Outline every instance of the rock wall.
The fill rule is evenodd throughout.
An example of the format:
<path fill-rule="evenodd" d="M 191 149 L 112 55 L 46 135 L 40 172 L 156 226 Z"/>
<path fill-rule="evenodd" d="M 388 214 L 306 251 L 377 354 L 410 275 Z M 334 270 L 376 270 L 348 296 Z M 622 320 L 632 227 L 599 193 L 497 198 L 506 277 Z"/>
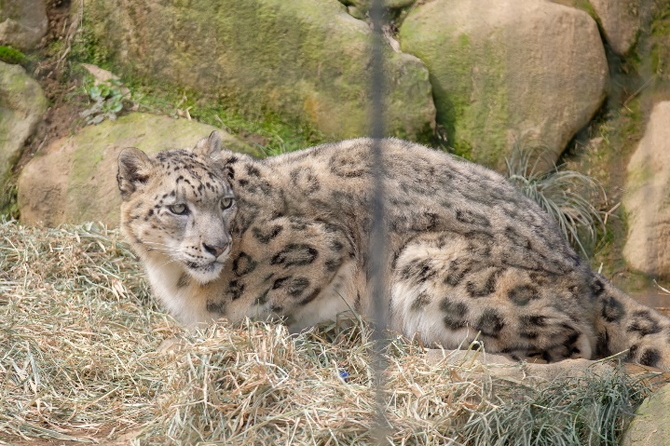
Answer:
<path fill-rule="evenodd" d="M 386 117 L 389 134 L 410 139 L 425 138 L 434 129 L 436 112 L 438 132 L 457 153 L 500 170 L 515 143 L 544 148 L 549 164 L 557 159 L 577 132 L 585 126 L 602 104 L 608 90 L 608 67 L 604 43 L 598 30 L 599 23 L 609 46 L 620 55 L 628 52 L 651 14 L 654 0 L 629 0 L 618 2 L 564 0 L 553 2 L 545 0 L 388 0 L 384 2 L 394 20 L 387 31 L 389 45 L 384 46 L 388 83 Z M 369 25 L 365 20 L 371 0 L 277 0 L 221 1 L 84 0 L 85 22 L 90 37 L 124 74 L 194 90 L 231 103 L 251 113 L 270 112 L 314 127 L 333 140 L 367 134 L 369 126 Z"/>
<path fill-rule="evenodd" d="M 271 111 L 291 120 L 307 123 L 335 140 L 367 134 L 369 127 L 369 101 L 370 95 L 369 44 L 371 31 L 366 23 L 351 17 L 337 0 L 221 0 L 214 3 L 208 0 L 195 0 L 187 2 L 146 0 L 84 0 L 84 11 L 95 40 L 110 53 L 113 59 L 127 75 L 150 78 L 234 102 L 241 109 L 252 112 Z M 384 51 L 386 61 L 387 89 L 386 119 L 389 133 L 414 140 L 431 133 L 434 124 L 435 109 L 427 70 L 421 61 L 411 55 L 397 53 L 387 46 Z"/>

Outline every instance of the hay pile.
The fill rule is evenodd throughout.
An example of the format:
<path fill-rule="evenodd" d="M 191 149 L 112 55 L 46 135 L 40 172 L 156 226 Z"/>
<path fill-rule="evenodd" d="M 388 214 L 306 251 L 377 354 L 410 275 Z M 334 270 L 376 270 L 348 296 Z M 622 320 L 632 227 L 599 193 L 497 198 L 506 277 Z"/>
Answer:
<path fill-rule="evenodd" d="M 614 444 L 634 405 L 647 391 L 616 370 L 608 375 L 550 383 L 541 392 L 521 383 L 476 373 L 468 367 L 428 360 L 420 347 L 400 339 L 392 339 L 386 350 L 385 390 L 380 408 L 371 354 L 370 331 L 362 324 L 323 326 L 297 336 L 290 336 L 282 326 L 248 322 L 234 327 L 218 324 L 203 332 L 187 333 L 153 304 L 136 259 L 120 241 L 118 233 L 96 225 L 45 229 L 25 228 L 11 221 L 0 225 L 0 444 L 66 444 L 85 442 L 101 444 L 145 444 L 326 445 L 375 444 L 375 432 L 382 432 L 391 445 L 465 444 Z M 382 413 L 388 425 L 380 431 L 377 413 Z"/>

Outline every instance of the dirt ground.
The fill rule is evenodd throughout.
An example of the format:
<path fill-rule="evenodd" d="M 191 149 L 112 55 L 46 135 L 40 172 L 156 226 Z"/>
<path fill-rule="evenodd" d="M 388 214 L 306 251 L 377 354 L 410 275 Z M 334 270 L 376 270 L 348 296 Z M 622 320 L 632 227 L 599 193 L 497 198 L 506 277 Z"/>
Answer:
<path fill-rule="evenodd" d="M 71 134 L 79 128 L 85 125 L 85 121 L 80 117 L 81 111 L 87 107 L 88 99 L 80 84 L 80 80 L 70 75 L 67 58 L 76 29 L 75 19 L 70 16 L 71 0 L 47 0 L 46 4 L 49 23 L 47 34 L 40 43 L 34 54 L 37 61 L 27 67 L 31 74 L 40 84 L 49 102 L 49 106 L 42 121 L 38 126 L 35 133 L 28 142 L 20 160 L 14 168 L 16 173 L 26 164 L 39 149 L 47 145 L 52 141 Z"/>

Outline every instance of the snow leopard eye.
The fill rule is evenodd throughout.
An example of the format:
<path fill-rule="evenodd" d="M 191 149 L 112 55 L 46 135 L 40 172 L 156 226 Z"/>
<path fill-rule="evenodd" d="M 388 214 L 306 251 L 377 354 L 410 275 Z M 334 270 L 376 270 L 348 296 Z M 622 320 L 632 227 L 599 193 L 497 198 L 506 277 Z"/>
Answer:
<path fill-rule="evenodd" d="M 171 205 L 167 207 L 173 214 L 180 215 L 186 215 L 188 212 L 188 208 L 185 204 L 181 203 Z"/>
<path fill-rule="evenodd" d="M 233 198 L 229 197 L 225 197 L 221 199 L 220 204 L 222 211 L 231 207 L 233 203 Z"/>

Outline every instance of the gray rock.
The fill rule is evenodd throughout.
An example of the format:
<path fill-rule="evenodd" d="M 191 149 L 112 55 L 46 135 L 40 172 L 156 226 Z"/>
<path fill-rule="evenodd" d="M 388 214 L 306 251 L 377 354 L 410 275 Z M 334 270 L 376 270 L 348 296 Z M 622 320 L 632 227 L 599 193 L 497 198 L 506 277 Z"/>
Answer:
<path fill-rule="evenodd" d="M 628 53 L 634 44 L 643 23 L 647 22 L 653 14 L 654 4 L 654 0 L 621 0 L 617 1 L 605 0 L 589 0 L 600 21 L 605 38 L 614 52 L 620 55 L 624 55 Z"/>
<path fill-rule="evenodd" d="M 101 221 L 112 227 L 118 226 L 120 199 L 116 184 L 117 156 L 123 148 L 133 146 L 150 153 L 164 149 L 192 147 L 198 140 L 215 130 L 220 131 L 226 148 L 259 156 L 258 152 L 226 133 L 211 126 L 188 120 L 176 120 L 163 116 L 133 113 L 112 121 L 105 121 L 99 125 L 86 127 L 74 136 L 57 140 L 41 151 L 23 168 L 18 181 L 18 201 L 22 223 L 26 224 L 54 226 L 63 223 L 79 223 L 89 221 Z"/>
<path fill-rule="evenodd" d="M 670 413 L 670 385 L 666 385 L 654 393 L 643 402 L 636 412 L 635 416 L 626 432 L 620 446 L 666 446 L 670 445 L 670 423 L 668 423 L 668 416 Z"/>
<path fill-rule="evenodd" d="M 7 64 L 0 62 L 0 185 L 4 182 L 11 169 L 14 162 L 19 156 L 26 141 L 32 134 L 47 108 L 47 101 L 39 84 L 27 75 L 26 71 L 21 66 Z"/>
<path fill-rule="evenodd" d="M 484 0 L 478 1 L 435 0 L 416 4 L 401 25 L 400 36 L 402 50 L 418 56 L 429 68 L 438 115 L 437 122 L 446 129 L 450 144 L 457 152 L 474 160 L 499 169 L 504 166 L 504 160 L 515 140 L 526 146 L 541 146 L 548 150 L 549 159 L 556 160 L 574 134 L 590 121 L 605 97 L 608 71 L 604 48 L 595 21 L 585 12 L 569 7 L 540 0 Z"/>
<path fill-rule="evenodd" d="M 22 50 L 28 50 L 34 48 L 40 41 L 47 31 L 48 22 L 44 0 L 2 0 L 0 3 L 0 44 L 13 46 Z"/>
<path fill-rule="evenodd" d="M 634 269 L 656 277 L 670 277 L 670 202 L 667 197 L 670 186 L 670 115 L 670 101 L 656 103 L 651 113 L 644 134 L 630 160 L 628 165 L 623 204 L 628 216 L 628 233 L 623 252 L 626 262 Z"/>
<path fill-rule="evenodd" d="M 350 16 L 343 5 L 336 0 L 221 0 L 213 7 L 211 1 L 197 0 L 186 2 L 149 2 L 134 0 L 85 0 L 85 19 L 96 24 L 90 30 L 117 62 L 122 71 L 217 97 L 251 113 L 273 112 L 296 122 L 306 123 L 331 137 L 339 139 L 367 134 L 369 130 L 369 102 L 370 96 L 369 43 L 371 32 L 368 24 Z M 386 45 L 387 98 L 386 117 L 389 132 L 397 136 L 413 139 L 432 131 L 435 113 L 428 71 L 420 60 L 406 54 L 398 54 Z"/>

